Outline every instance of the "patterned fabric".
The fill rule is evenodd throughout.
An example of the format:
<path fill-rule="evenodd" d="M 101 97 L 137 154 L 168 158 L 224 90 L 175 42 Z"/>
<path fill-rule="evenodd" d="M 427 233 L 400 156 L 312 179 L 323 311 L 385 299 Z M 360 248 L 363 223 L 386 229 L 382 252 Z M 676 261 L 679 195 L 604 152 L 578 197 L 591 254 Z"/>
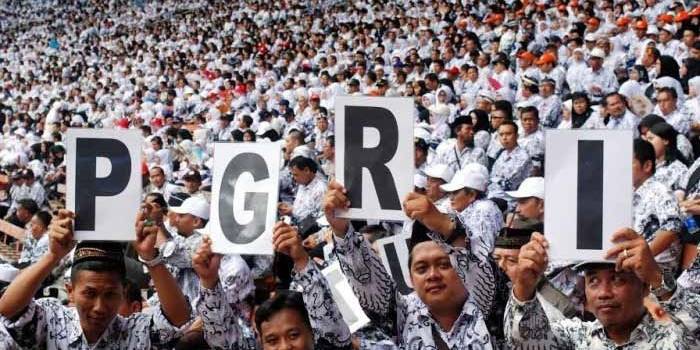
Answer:
<path fill-rule="evenodd" d="M 672 190 L 676 190 L 682 188 L 681 181 L 684 177 L 688 169 L 684 164 L 677 160 L 674 160 L 671 164 L 661 163 L 657 163 L 656 170 L 653 179 L 663 184 L 667 187 Z"/>
<path fill-rule="evenodd" d="M 23 243 L 23 249 L 19 258 L 18 263 L 34 263 L 38 261 L 48 250 L 49 246 L 49 241 L 48 234 L 44 234 L 42 237 L 37 240 L 31 234 L 27 234 L 27 235 Z"/>
<path fill-rule="evenodd" d="M 448 165 L 455 173 L 466 165 L 472 163 L 476 163 L 487 166 L 487 160 L 485 151 L 481 148 L 477 147 L 466 147 L 461 151 L 457 150 L 456 139 L 449 139 L 442 142 L 438 147 L 436 151 L 436 158 L 434 161 L 439 163 Z"/>
<path fill-rule="evenodd" d="M 537 167 L 541 167 L 544 156 L 545 151 L 544 134 L 542 130 L 538 128 L 538 130 L 528 135 L 520 135 L 518 139 L 518 143 L 520 147 L 524 149 L 530 156 L 533 162 L 533 166 Z"/>
<path fill-rule="evenodd" d="M 291 172 L 288 166 L 286 166 L 280 171 L 279 184 L 279 202 L 291 203 L 294 201 L 295 197 L 296 188 L 297 186 L 293 179 Z"/>
<path fill-rule="evenodd" d="M 522 147 L 517 147 L 510 152 L 506 151 L 501 152 L 498 158 L 494 163 L 491 172 L 488 188 L 488 194 L 490 198 L 509 198 L 504 192 L 517 190 L 518 186 L 531 174 L 533 163 L 531 159 L 531 155 Z"/>
<path fill-rule="evenodd" d="M 472 349 L 492 349 L 491 339 L 483 317 L 491 312 L 495 288 L 493 271 L 488 259 L 489 249 L 482 239 L 482 234 L 469 235 L 470 249 L 449 246 L 439 235 L 430 234 L 431 238 L 443 248 L 449 256 L 457 274 L 469 292 L 469 296 L 463 307 L 460 315 L 449 332 L 442 331 L 431 315 L 426 305 L 420 300 L 415 292 L 403 297 L 396 290 L 396 285 L 384 268 L 380 259 L 365 239 L 350 227 L 344 239 L 335 237 L 335 251 L 338 256 L 341 268 L 347 277 L 365 312 L 375 324 L 382 326 L 387 334 L 396 334 L 401 349 L 436 349 L 432 330 L 436 330 L 451 350 Z"/>
<path fill-rule="evenodd" d="M 592 96 L 592 101 L 596 102 L 601 100 L 606 94 L 617 91 L 618 87 L 618 83 L 614 74 L 610 71 L 604 68 L 602 68 L 595 72 L 589 67 L 584 72 L 583 77 L 583 81 L 581 85 L 585 92 Z M 595 91 L 594 87 L 599 89 Z"/>
<path fill-rule="evenodd" d="M 14 321 L 6 319 L 1 320 L 9 333 L 22 349 L 75 350 L 109 350 L 171 348 L 185 329 L 189 328 L 189 322 L 179 328 L 172 325 L 167 319 L 160 308 L 156 308 L 152 313 L 137 313 L 127 318 L 117 315 L 105 331 L 96 344 L 89 345 L 83 334 L 76 308 L 62 306 L 58 299 L 48 298 L 31 301 L 25 312 Z"/>
<path fill-rule="evenodd" d="M 542 126 L 548 128 L 555 128 L 559 125 L 561 117 L 561 100 L 558 95 L 553 95 L 542 99 L 538 105 L 539 114 Z"/>
<path fill-rule="evenodd" d="M 683 225 L 679 206 L 677 201 L 668 188 L 662 184 L 650 178 L 645 181 L 640 187 L 635 190 L 633 197 L 633 229 L 637 232 L 643 235 L 648 242 L 654 239 L 658 231 L 670 231 L 680 233 Z M 674 275 L 678 267 L 681 248 L 680 242 L 677 239 L 669 248 L 656 256 L 655 259 L 663 270 Z"/>
<path fill-rule="evenodd" d="M 700 254 L 698 254 L 695 260 L 691 266 L 686 270 L 682 273 L 677 282 L 679 286 L 692 292 L 700 295 Z"/>
<path fill-rule="evenodd" d="M 489 200 L 476 200 L 468 206 L 462 212 L 458 214 L 460 220 L 464 225 L 469 235 L 469 239 L 483 243 L 487 250 L 483 252 L 479 252 L 477 256 L 489 256 L 493 250 L 495 245 L 495 240 L 501 230 L 504 220 L 501 212 L 493 201 Z"/>
<path fill-rule="evenodd" d="M 293 283 L 299 287 L 301 293 L 310 318 L 311 326 L 314 331 L 315 349 L 349 349 L 351 338 L 349 329 L 345 323 L 339 310 L 333 299 L 327 282 L 320 271 L 313 262 L 309 261 L 305 269 L 298 273 L 293 273 Z M 240 311 L 226 302 L 223 289 L 220 284 L 214 289 L 202 288 L 197 303 L 197 309 L 204 323 L 204 334 L 207 342 L 214 350 L 227 349 L 252 349 L 240 343 L 246 337 L 241 337 L 242 329 L 236 320 L 240 315 Z"/>
<path fill-rule="evenodd" d="M 686 192 L 686 197 L 688 198 L 695 195 L 700 195 L 700 181 L 698 181 L 694 184 L 689 184 L 690 178 L 694 172 L 700 169 L 700 158 L 694 162 L 684 174 L 681 178 L 679 182 L 680 188 Z"/>
<path fill-rule="evenodd" d="M 299 222 L 308 216 L 317 217 L 320 215 L 323 198 L 327 189 L 327 184 L 325 180 L 318 175 L 307 185 L 298 184 L 296 195 L 293 204 L 293 217 L 296 222 Z"/>
<path fill-rule="evenodd" d="M 691 349 L 700 346 L 698 342 L 698 324 L 700 324 L 700 296 L 678 289 L 669 300 L 660 304 L 671 316 L 673 322 L 667 324 L 655 322 L 648 313 L 632 332 L 629 341 L 622 345 L 617 345 L 607 337 L 602 325 L 597 320 L 592 322 L 584 322 L 577 318 L 552 321 L 540 302 L 538 298 L 525 302 L 520 302 L 511 295 L 506 311 L 505 322 L 505 331 L 510 347 L 529 346 L 539 349 L 543 346 L 561 349 L 633 349 L 637 350 L 666 349 Z"/>

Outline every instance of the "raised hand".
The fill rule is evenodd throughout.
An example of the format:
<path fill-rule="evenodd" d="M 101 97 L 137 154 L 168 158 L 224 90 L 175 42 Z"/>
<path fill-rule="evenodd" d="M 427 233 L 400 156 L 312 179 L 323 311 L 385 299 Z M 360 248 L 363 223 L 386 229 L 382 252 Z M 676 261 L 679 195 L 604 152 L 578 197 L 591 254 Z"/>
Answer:
<path fill-rule="evenodd" d="M 211 248 L 211 240 L 208 236 L 204 236 L 200 245 L 192 257 L 192 264 L 193 268 L 199 277 L 202 286 L 207 289 L 213 289 L 219 281 L 219 269 L 222 256 L 213 252 Z"/>
<path fill-rule="evenodd" d="M 76 243 L 74 240 L 73 222 L 75 217 L 74 213 L 68 210 L 63 209 L 59 211 L 58 216 L 54 216 L 49 226 L 49 252 L 58 260 L 59 260 L 66 256 L 74 247 Z"/>
<path fill-rule="evenodd" d="M 410 192 L 405 198 L 403 204 L 405 214 L 410 218 L 419 221 L 429 229 L 432 231 L 437 232 L 445 236 L 449 236 L 454 228 L 452 222 L 448 216 L 439 212 L 432 201 L 425 195 L 413 192 Z"/>
<path fill-rule="evenodd" d="M 547 252 L 548 246 L 548 242 L 541 233 L 534 232 L 529 242 L 520 249 L 516 271 L 516 278 L 513 282 L 513 295 L 520 301 L 526 301 L 530 300 L 534 297 L 537 284 L 540 278 L 543 274 L 548 264 L 548 256 Z"/>
<path fill-rule="evenodd" d="M 656 262 L 646 241 L 643 237 L 630 228 L 624 228 L 615 232 L 611 240 L 615 245 L 606 254 L 606 259 L 616 258 L 616 270 L 626 270 L 635 273 L 640 280 L 655 287 L 661 285 L 662 275 L 661 270 Z"/>
<path fill-rule="evenodd" d="M 289 256 L 293 261 L 297 270 L 302 270 L 305 268 L 308 261 L 308 255 L 302 245 L 300 237 L 296 229 L 282 221 L 281 221 L 276 223 L 273 229 L 273 246 L 275 251 Z"/>
<path fill-rule="evenodd" d="M 136 239 L 133 243 L 134 248 L 142 259 L 147 260 L 153 260 L 156 256 L 156 248 L 155 246 L 158 232 L 160 228 L 152 221 L 149 218 L 153 209 L 151 205 L 146 202 L 139 211 L 135 225 Z"/>
<path fill-rule="evenodd" d="M 334 180 L 330 182 L 329 186 L 323 201 L 323 208 L 326 218 L 335 234 L 340 237 L 344 237 L 348 228 L 349 221 L 346 219 L 336 217 L 335 210 L 344 210 L 350 207 L 350 203 L 347 196 L 347 190 L 340 184 Z"/>

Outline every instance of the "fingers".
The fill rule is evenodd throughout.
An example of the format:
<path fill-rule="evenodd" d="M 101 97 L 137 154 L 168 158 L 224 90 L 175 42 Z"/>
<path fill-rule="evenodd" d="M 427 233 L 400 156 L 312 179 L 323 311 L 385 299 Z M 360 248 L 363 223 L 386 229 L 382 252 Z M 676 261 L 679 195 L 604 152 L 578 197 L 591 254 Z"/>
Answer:
<path fill-rule="evenodd" d="M 328 189 L 329 193 L 331 191 L 338 191 L 344 194 L 346 193 L 346 190 L 343 185 L 338 182 L 334 179 L 329 184 Z"/>
<path fill-rule="evenodd" d="M 338 190 L 332 190 L 327 193 L 324 202 L 324 211 L 328 212 L 337 209 L 346 209 L 351 205 L 346 195 L 342 192 Z"/>
<path fill-rule="evenodd" d="M 75 213 L 67 209 L 61 209 L 58 211 L 58 215 L 59 219 L 71 218 L 71 219 L 75 218 Z"/>
<path fill-rule="evenodd" d="M 296 239 L 298 242 L 299 238 L 298 234 L 295 229 L 280 228 L 280 229 L 275 231 L 273 234 L 273 246 L 276 247 L 280 245 L 280 243 L 289 239 L 292 238 Z"/>
<path fill-rule="evenodd" d="M 605 259 L 610 259 L 614 258 L 622 253 L 626 250 L 630 251 L 631 250 L 640 247 L 646 243 L 642 237 L 638 236 L 634 240 L 630 240 L 619 242 L 621 243 L 616 244 L 606 252 Z"/>
<path fill-rule="evenodd" d="M 640 235 L 630 228 L 624 228 L 617 230 L 613 235 L 611 239 L 612 243 L 617 243 L 625 241 L 632 240 L 636 239 L 640 237 Z"/>

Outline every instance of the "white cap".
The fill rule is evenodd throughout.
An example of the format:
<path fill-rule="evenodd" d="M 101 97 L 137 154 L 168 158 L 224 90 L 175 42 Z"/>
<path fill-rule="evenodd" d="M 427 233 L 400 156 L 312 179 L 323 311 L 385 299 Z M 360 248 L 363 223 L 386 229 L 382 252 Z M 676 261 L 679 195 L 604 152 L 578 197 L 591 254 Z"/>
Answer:
<path fill-rule="evenodd" d="M 171 207 L 170 210 L 178 214 L 190 214 L 199 218 L 207 220 L 209 219 L 210 210 L 210 206 L 204 199 L 197 197 L 190 197 L 182 202 L 181 206 L 177 207 Z"/>
<path fill-rule="evenodd" d="M 662 30 L 669 32 L 671 35 L 675 35 L 676 30 L 675 26 L 674 26 L 670 24 L 666 24 L 659 29 Z"/>
<path fill-rule="evenodd" d="M 545 183 L 543 177 L 529 177 L 524 180 L 520 185 L 517 191 L 507 191 L 506 194 L 514 198 L 523 198 L 536 197 L 541 199 L 545 199 Z"/>
<path fill-rule="evenodd" d="M 658 27 L 654 25 L 650 25 L 647 27 L 647 31 L 646 34 L 649 35 L 658 35 L 659 33 Z"/>
<path fill-rule="evenodd" d="M 603 59 L 605 58 L 605 52 L 601 49 L 597 47 L 592 50 L 591 51 L 590 56 L 591 58 L 595 57 Z"/>
<path fill-rule="evenodd" d="M 589 33 L 584 36 L 584 40 L 587 41 L 592 42 L 596 41 L 596 37 L 595 34 L 591 33 Z"/>
<path fill-rule="evenodd" d="M 440 186 L 441 189 L 446 192 L 454 192 L 463 188 L 469 188 L 483 192 L 485 192 L 488 184 L 488 170 L 483 165 L 476 163 L 471 163 L 455 173 L 452 179 L 449 183 Z"/>
<path fill-rule="evenodd" d="M 260 136 L 264 134 L 270 130 L 272 130 L 272 126 L 271 126 L 270 122 L 265 121 L 258 123 L 256 135 Z"/>
<path fill-rule="evenodd" d="M 449 183 L 452 179 L 454 177 L 454 173 L 452 169 L 448 165 L 440 163 L 434 163 L 430 165 L 425 169 L 425 174 L 427 177 L 436 178 L 442 179 L 445 183 Z"/>

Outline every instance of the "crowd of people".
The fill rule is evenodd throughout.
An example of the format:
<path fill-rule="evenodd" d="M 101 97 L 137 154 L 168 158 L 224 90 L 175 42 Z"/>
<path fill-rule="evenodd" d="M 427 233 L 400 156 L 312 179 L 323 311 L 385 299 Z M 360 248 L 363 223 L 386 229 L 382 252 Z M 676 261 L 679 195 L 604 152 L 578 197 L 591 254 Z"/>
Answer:
<path fill-rule="evenodd" d="M 700 8 L 693 0 L 530 0 L 244 1 L 13 0 L 0 2 L 0 213 L 6 222 L 24 230 L 24 239 L 7 234 L 3 241 L 21 250 L 15 259 L 3 252 L 0 268 L 0 349 L 700 349 L 700 262 L 697 251 L 700 235 Z M 549 129 L 621 129 L 634 131 L 632 168 L 634 189 L 632 226 L 615 232 L 607 261 L 549 261 L 547 236 L 567 234 L 545 228 L 545 132 Z M 401 202 L 408 221 L 345 220 L 335 214 L 349 206 L 344 186 L 335 181 L 335 99 L 339 96 L 405 97 L 413 100 L 414 137 L 414 190 Z M 66 148 L 63 142 L 67 128 L 137 129 L 143 134 L 143 203 L 138 212 L 133 244 L 73 240 L 74 213 L 65 210 Z M 213 253 L 208 235 L 214 144 L 218 142 L 279 142 L 283 144 L 273 256 Z M 321 270 L 337 261 L 370 323 L 352 333 Z M 409 234 L 408 281 L 400 281 L 383 266 L 375 241 L 397 234 Z M 409 282 L 414 290 L 405 295 L 398 286 Z"/>

